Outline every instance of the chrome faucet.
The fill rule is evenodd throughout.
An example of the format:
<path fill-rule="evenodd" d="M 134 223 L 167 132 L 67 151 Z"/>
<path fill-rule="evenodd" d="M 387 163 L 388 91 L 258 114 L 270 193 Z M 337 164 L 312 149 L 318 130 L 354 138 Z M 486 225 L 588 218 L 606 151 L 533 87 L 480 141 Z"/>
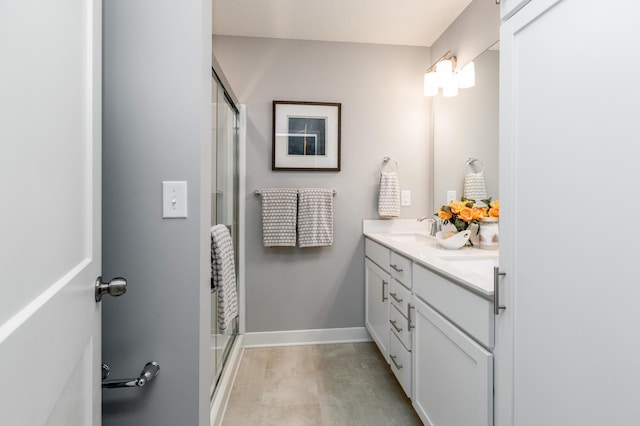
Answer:
<path fill-rule="evenodd" d="M 441 230 L 442 226 L 440 220 L 426 216 L 421 217 L 417 219 L 418 222 L 422 222 L 426 220 L 430 222 L 430 226 L 429 235 L 431 236 L 435 236 L 437 232 Z"/>

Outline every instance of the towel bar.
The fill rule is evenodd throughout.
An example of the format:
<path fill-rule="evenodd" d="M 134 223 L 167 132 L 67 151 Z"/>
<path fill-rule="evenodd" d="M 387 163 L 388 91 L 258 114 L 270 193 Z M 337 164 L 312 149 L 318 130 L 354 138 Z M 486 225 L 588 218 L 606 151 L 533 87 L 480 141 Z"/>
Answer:
<path fill-rule="evenodd" d="M 260 190 L 255 190 L 254 194 L 257 196 L 260 196 L 262 193 L 262 191 Z M 337 193 L 337 191 L 335 190 L 333 190 L 333 194 L 336 195 Z"/>

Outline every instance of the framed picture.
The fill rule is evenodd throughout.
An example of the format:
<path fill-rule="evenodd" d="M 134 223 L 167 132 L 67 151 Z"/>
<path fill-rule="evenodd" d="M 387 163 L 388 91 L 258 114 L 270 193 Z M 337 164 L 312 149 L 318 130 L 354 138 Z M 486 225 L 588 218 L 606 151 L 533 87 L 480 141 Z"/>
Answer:
<path fill-rule="evenodd" d="M 340 147 L 341 119 L 341 103 L 277 101 L 273 101 L 273 129 L 272 170 L 277 171 L 340 171 L 341 163 Z"/>

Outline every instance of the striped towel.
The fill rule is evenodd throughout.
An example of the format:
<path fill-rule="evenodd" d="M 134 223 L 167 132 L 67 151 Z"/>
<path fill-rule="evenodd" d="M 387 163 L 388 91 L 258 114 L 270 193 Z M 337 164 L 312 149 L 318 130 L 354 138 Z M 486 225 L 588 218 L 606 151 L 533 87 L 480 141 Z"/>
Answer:
<path fill-rule="evenodd" d="M 318 188 L 309 188 L 299 190 L 298 234 L 298 243 L 301 248 L 306 247 L 331 246 L 333 242 L 333 190 Z"/>
<path fill-rule="evenodd" d="M 381 175 L 379 191 L 378 210 L 379 216 L 385 218 L 398 217 L 400 214 L 400 186 L 398 172 L 383 172 Z"/>
<path fill-rule="evenodd" d="M 223 224 L 219 224 L 211 227 L 212 263 L 212 275 L 214 288 L 218 288 L 218 307 L 217 311 L 219 330 L 224 333 L 227 328 L 231 325 L 231 321 L 238 315 L 237 291 L 233 244 L 228 228 Z"/>
<path fill-rule="evenodd" d="M 296 246 L 297 197 L 298 189 L 284 188 L 261 189 L 262 209 L 263 243 L 265 247 L 278 246 Z"/>

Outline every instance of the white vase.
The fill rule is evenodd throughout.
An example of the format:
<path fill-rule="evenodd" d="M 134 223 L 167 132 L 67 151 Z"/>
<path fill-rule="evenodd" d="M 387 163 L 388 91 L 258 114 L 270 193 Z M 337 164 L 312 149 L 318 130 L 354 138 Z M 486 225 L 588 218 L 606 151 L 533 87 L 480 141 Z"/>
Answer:
<path fill-rule="evenodd" d="M 499 225 L 498 218 L 484 218 L 480 220 L 479 241 L 479 246 L 481 249 L 496 250 L 499 248 Z"/>

